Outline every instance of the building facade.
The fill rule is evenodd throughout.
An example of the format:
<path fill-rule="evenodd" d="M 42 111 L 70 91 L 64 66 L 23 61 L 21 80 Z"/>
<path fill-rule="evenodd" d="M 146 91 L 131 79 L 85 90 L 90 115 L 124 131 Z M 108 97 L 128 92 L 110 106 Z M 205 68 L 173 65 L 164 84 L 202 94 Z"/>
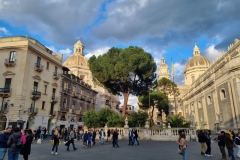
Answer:
<path fill-rule="evenodd" d="M 185 118 L 191 122 L 191 127 L 195 127 L 199 129 L 210 129 L 213 131 L 218 131 L 221 129 L 235 129 L 240 127 L 239 118 L 240 120 L 240 99 L 239 101 L 240 93 L 240 40 L 235 39 L 233 43 L 228 48 L 227 52 L 223 52 L 221 56 L 216 59 L 217 60 L 210 64 L 209 60 L 201 55 L 200 50 L 196 44 L 193 50 L 193 56 L 188 62 L 184 73 L 185 79 L 185 85 L 179 85 L 179 90 L 183 92 L 178 96 L 176 101 L 177 113 L 187 117 Z"/>
<path fill-rule="evenodd" d="M 73 74 L 69 74 L 69 69 L 65 67 L 63 67 L 63 74 L 61 75 L 62 79 L 61 90 L 60 107 L 57 116 L 56 126 L 61 129 L 62 128 L 73 128 L 79 126 L 83 126 L 82 117 L 85 111 L 92 109 L 95 109 L 96 105 L 96 99 L 97 93 L 95 90 L 91 89 L 91 86 L 86 83 L 81 79 Z"/>
<path fill-rule="evenodd" d="M 91 86 L 92 86 L 92 88 L 98 92 L 96 100 L 96 108 L 95 106 L 96 111 L 100 110 L 101 108 L 106 106 L 119 113 L 119 106 L 120 104 L 119 97 L 111 94 L 105 89 L 102 87 L 98 86 L 93 83 L 93 77 L 91 72 L 89 68 L 87 59 L 85 58 L 83 53 L 84 49 L 84 46 L 80 40 L 78 40 L 74 45 L 74 51 L 73 55 L 68 58 L 63 64 L 66 67 L 70 69 L 70 71 L 69 73 L 79 77 L 85 82 Z"/>
<path fill-rule="evenodd" d="M 5 129 L 5 127 L 9 125 L 13 127 L 18 125 L 22 128 L 27 128 L 34 129 L 40 126 L 48 127 L 51 119 L 50 116 L 52 111 L 57 111 L 58 109 L 60 93 L 60 87 L 61 83 L 60 76 L 62 65 L 61 56 L 55 57 L 51 51 L 36 40 L 28 37 L 12 37 L 0 38 L 0 53 L 1 57 L 0 62 L 0 100 L 1 110 L 0 114 L 1 120 L 0 125 L 0 129 Z"/>

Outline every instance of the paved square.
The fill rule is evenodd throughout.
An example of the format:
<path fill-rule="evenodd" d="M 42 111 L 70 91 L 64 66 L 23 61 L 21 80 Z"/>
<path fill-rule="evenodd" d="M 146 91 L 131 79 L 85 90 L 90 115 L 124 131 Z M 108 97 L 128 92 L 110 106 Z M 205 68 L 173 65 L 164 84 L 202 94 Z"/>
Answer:
<path fill-rule="evenodd" d="M 52 149 L 49 139 L 44 140 L 42 144 L 36 144 L 36 141 L 33 142 L 31 155 L 29 156 L 29 160 L 77 160 L 81 159 L 94 160 L 137 160 L 137 159 L 144 160 L 181 160 L 182 156 L 177 153 L 177 146 L 176 142 L 152 141 L 140 141 L 140 146 L 128 146 L 128 141 L 124 140 L 119 141 L 120 148 L 113 148 L 110 141 L 103 145 L 97 144 L 91 148 L 84 149 L 81 141 L 75 141 L 75 144 L 78 149 L 75 151 L 72 150 L 72 146 L 70 146 L 70 151 L 66 151 L 66 146 L 60 144 L 59 148 L 58 155 L 51 155 L 51 147 Z M 187 155 L 187 160 L 217 160 L 221 158 L 221 155 L 217 143 L 212 143 L 212 151 L 213 157 L 207 157 L 200 154 L 200 146 L 198 142 L 188 142 Z M 23 160 L 22 155 L 20 155 L 18 160 Z M 234 152 L 237 153 L 237 149 L 235 148 Z"/>

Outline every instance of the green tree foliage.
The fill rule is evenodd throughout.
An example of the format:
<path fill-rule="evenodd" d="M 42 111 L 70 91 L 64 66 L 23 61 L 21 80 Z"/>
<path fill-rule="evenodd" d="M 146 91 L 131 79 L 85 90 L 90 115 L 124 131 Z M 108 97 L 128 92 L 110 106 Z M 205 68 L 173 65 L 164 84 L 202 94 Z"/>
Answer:
<path fill-rule="evenodd" d="M 101 108 L 97 113 L 99 122 L 99 127 L 104 127 L 107 122 L 108 124 L 108 118 L 111 114 L 116 113 L 110 109 L 106 107 L 103 107 L 105 108 Z"/>
<path fill-rule="evenodd" d="M 128 123 L 129 127 L 139 127 L 140 124 L 140 127 L 146 126 L 145 125 L 146 120 L 147 122 L 148 116 L 147 112 L 137 111 L 139 112 L 132 112 L 128 117 Z"/>
<path fill-rule="evenodd" d="M 157 67 L 155 62 L 152 56 L 139 47 L 129 47 L 125 49 L 116 48 L 112 48 L 105 54 L 101 56 L 95 57 L 97 56 L 92 56 L 89 60 L 89 66 L 92 73 L 93 73 L 94 79 L 98 85 L 100 84 L 104 86 L 110 93 L 117 95 L 123 95 L 124 99 L 124 102 L 122 114 L 125 117 L 128 100 L 130 94 L 137 96 L 141 95 L 147 92 L 148 88 L 149 87 L 153 88 L 156 84 L 156 76 L 155 72 Z"/>
<path fill-rule="evenodd" d="M 92 109 L 88 111 L 86 111 L 83 117 L 83 118 L 84 126 L 85 124 L 88 128 L 103 127 L 104 127 L 106 123 L 109 127 L 123 127 L 124 123 L 124 119 L 114 111 L 106 107 L 103 107 L 105 108 L 101 108 L 98 112 L 96 112 Z"/>
<path fill-rule="evenodd" d="M 164 110 L 164 111 L 167 115 L 169 110 L 169 105 L 168 98 L 165 94 L 157 90 L 158 91 L 153 91 L 149 94 L 151 95 L 144 95 L 139 97 L 138 99 L 139 103 L 139 107 L 144 110 L 146 110 L 152 108 L 152 110 L 150 125 L 152 126 L 153 119 L 153 115 L 155 107 L 159 110 L 159 111 Z M 150 106 L 149 104 L 150 101 Z"/>
<path fill-rule="evenodd" d="M 92 109 L 90 110 L 85 112 L 84 117 L 83 115 L 83 119 L 84 125 L 85 125 L 90 128 L 94 128 L 99 126 L 97 113 Z"/>
<path fill-rule="evenodd" d="M 180 92 L 179 94 L 179 89 L 178 89 L 176 84 L 170 80 L 164 77 L 162 78 L 158 81 L 158 84 L 159 90 L 167 95 L 172 94 L 172 96 L 175 92 L 175 96 L 179 96 Z"/>
<path fill-rule="evenodd" d="M 118 115 L 117 113 L 113 111 L 107 118 L 107 123 L 108 127 L 123 127 L 124 125 L 124 118 L 123 117 Z"/>
<path fill-rule="evenodd" d="M 167 127 L 169 122 L 171 127 L 176 127 L 180 128 L 182 127 L 186 128 L 190 127 L 190 121 L 186 121 L 186 120 L 183 116 L 179 115 L 169 115 L 166 120 L 166 122 L 164 122 Z"/>

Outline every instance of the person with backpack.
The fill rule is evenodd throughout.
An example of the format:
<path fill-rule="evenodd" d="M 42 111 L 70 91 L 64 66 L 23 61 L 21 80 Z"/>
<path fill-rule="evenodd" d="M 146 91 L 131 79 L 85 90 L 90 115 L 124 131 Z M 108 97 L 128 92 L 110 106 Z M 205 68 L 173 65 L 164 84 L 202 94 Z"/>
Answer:
<path fill-rule="evenodd" d="M 26 143 L 24 144 L 22 150 L 21 148 L 20 154 L 23 155 L 23 159 L 26 160 L 28 160 L 28 156 L 30 155 L 31 149 L 31 144 L 33 140 L 33 137 L 32 130 L 28 129 L 29 130 L 25 130 Z"/>
<path fill-rule="evenodd" d="M 88 133 L 88 147 L 91 147 L 92 135 L 90 131 Z"/>
<path fill-rule="evenodd" d="M 0 160 L 3 160 L 5 157 L 5 155 L 7 151 L 7 142 L 11 134 L 11 129 L 12 131 L 11 127 L 8 127 L 4 133 L 0 134 Z"/>
<path fill-rule="evenodd" d="M 53 154 L 54 152 L 54 148 L 55 150 L 55 154 L 57 155 L 58 153 L 57 154 L 58 148 L 58 147 L 60 139 L 60 135 L 58 130 L 56 129 L 53 135 L 52 136 L 51 142 L 52 141 L 53 141 L 53 145 L 51 154 Z"/>
<path fill-rule="evenodd" d="M 16 126 L 13 130 L 13 134 L 9 137 L 7 144 L 8 149 L 9 147 L 8 152 L 8 160 L 18 160 L 19 155 L 20 151 L 23 146 L 23 144 L 21 142 L 21 135 L 22 135 L 19 128 L 17 127 Z"/>

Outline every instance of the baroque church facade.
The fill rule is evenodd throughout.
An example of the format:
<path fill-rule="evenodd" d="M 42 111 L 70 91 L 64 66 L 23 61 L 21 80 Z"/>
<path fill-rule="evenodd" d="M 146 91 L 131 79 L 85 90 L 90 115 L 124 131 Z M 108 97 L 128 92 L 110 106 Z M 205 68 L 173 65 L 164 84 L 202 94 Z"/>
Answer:
<path fill-rule="evenodd" d="M 103 107 L 108 107 L 113 110 L 120 114 L 119 107 L 120 104 L 119 97 L 111 94 L 105 89 L 102 87 L 98 86 L 93 83 L 93 77 L 88 65 L 88 61 L 84 56 L 83 52 L 84 50 L 84 46 L 80 40 L 78 40 L 74 45 L 74 51 L 73 55 L 68 58 L 63 64 L 63 66 L 68 67 L 70 71 L 69 73 L 74 75 L 80 77 L 80 79 L 83 79 L 83 81 L 91 86 L 93 90 L 97 91 L 98 93 L 96 98 L 96 102 L 95 109 L 97 111 L 101 109 Z"/>
<path fill-rule="evenodd" d="M 187 62 L 186 67 L 184 72 L 185 84 L 183 85 L 178 85 L 179 90 L 180 94 L 176 99 L 176 103 L 170 104 L 170 113 L 176 114 L 175 113 L 176 110 L 178 114 L 182 115 L 191 122 L 191 127 L 195 127 L 198 129 L 209 129 L 213 131 L 218 131 L 222 129 L 235 129 L 240 127 L 239 118 L 240 120 L 240 98 L 239 100 L 240 92 L 240 40 L 235 39 L 233 43 L 228 48 L 227 52 L 223 52 L 221 56 L 211 63 L 206 57 L 202 56 L 200 50 L 195 43 L 193 51 L 193 57 Z M 160 75 L 162 69 L 160 66 Z"/>

